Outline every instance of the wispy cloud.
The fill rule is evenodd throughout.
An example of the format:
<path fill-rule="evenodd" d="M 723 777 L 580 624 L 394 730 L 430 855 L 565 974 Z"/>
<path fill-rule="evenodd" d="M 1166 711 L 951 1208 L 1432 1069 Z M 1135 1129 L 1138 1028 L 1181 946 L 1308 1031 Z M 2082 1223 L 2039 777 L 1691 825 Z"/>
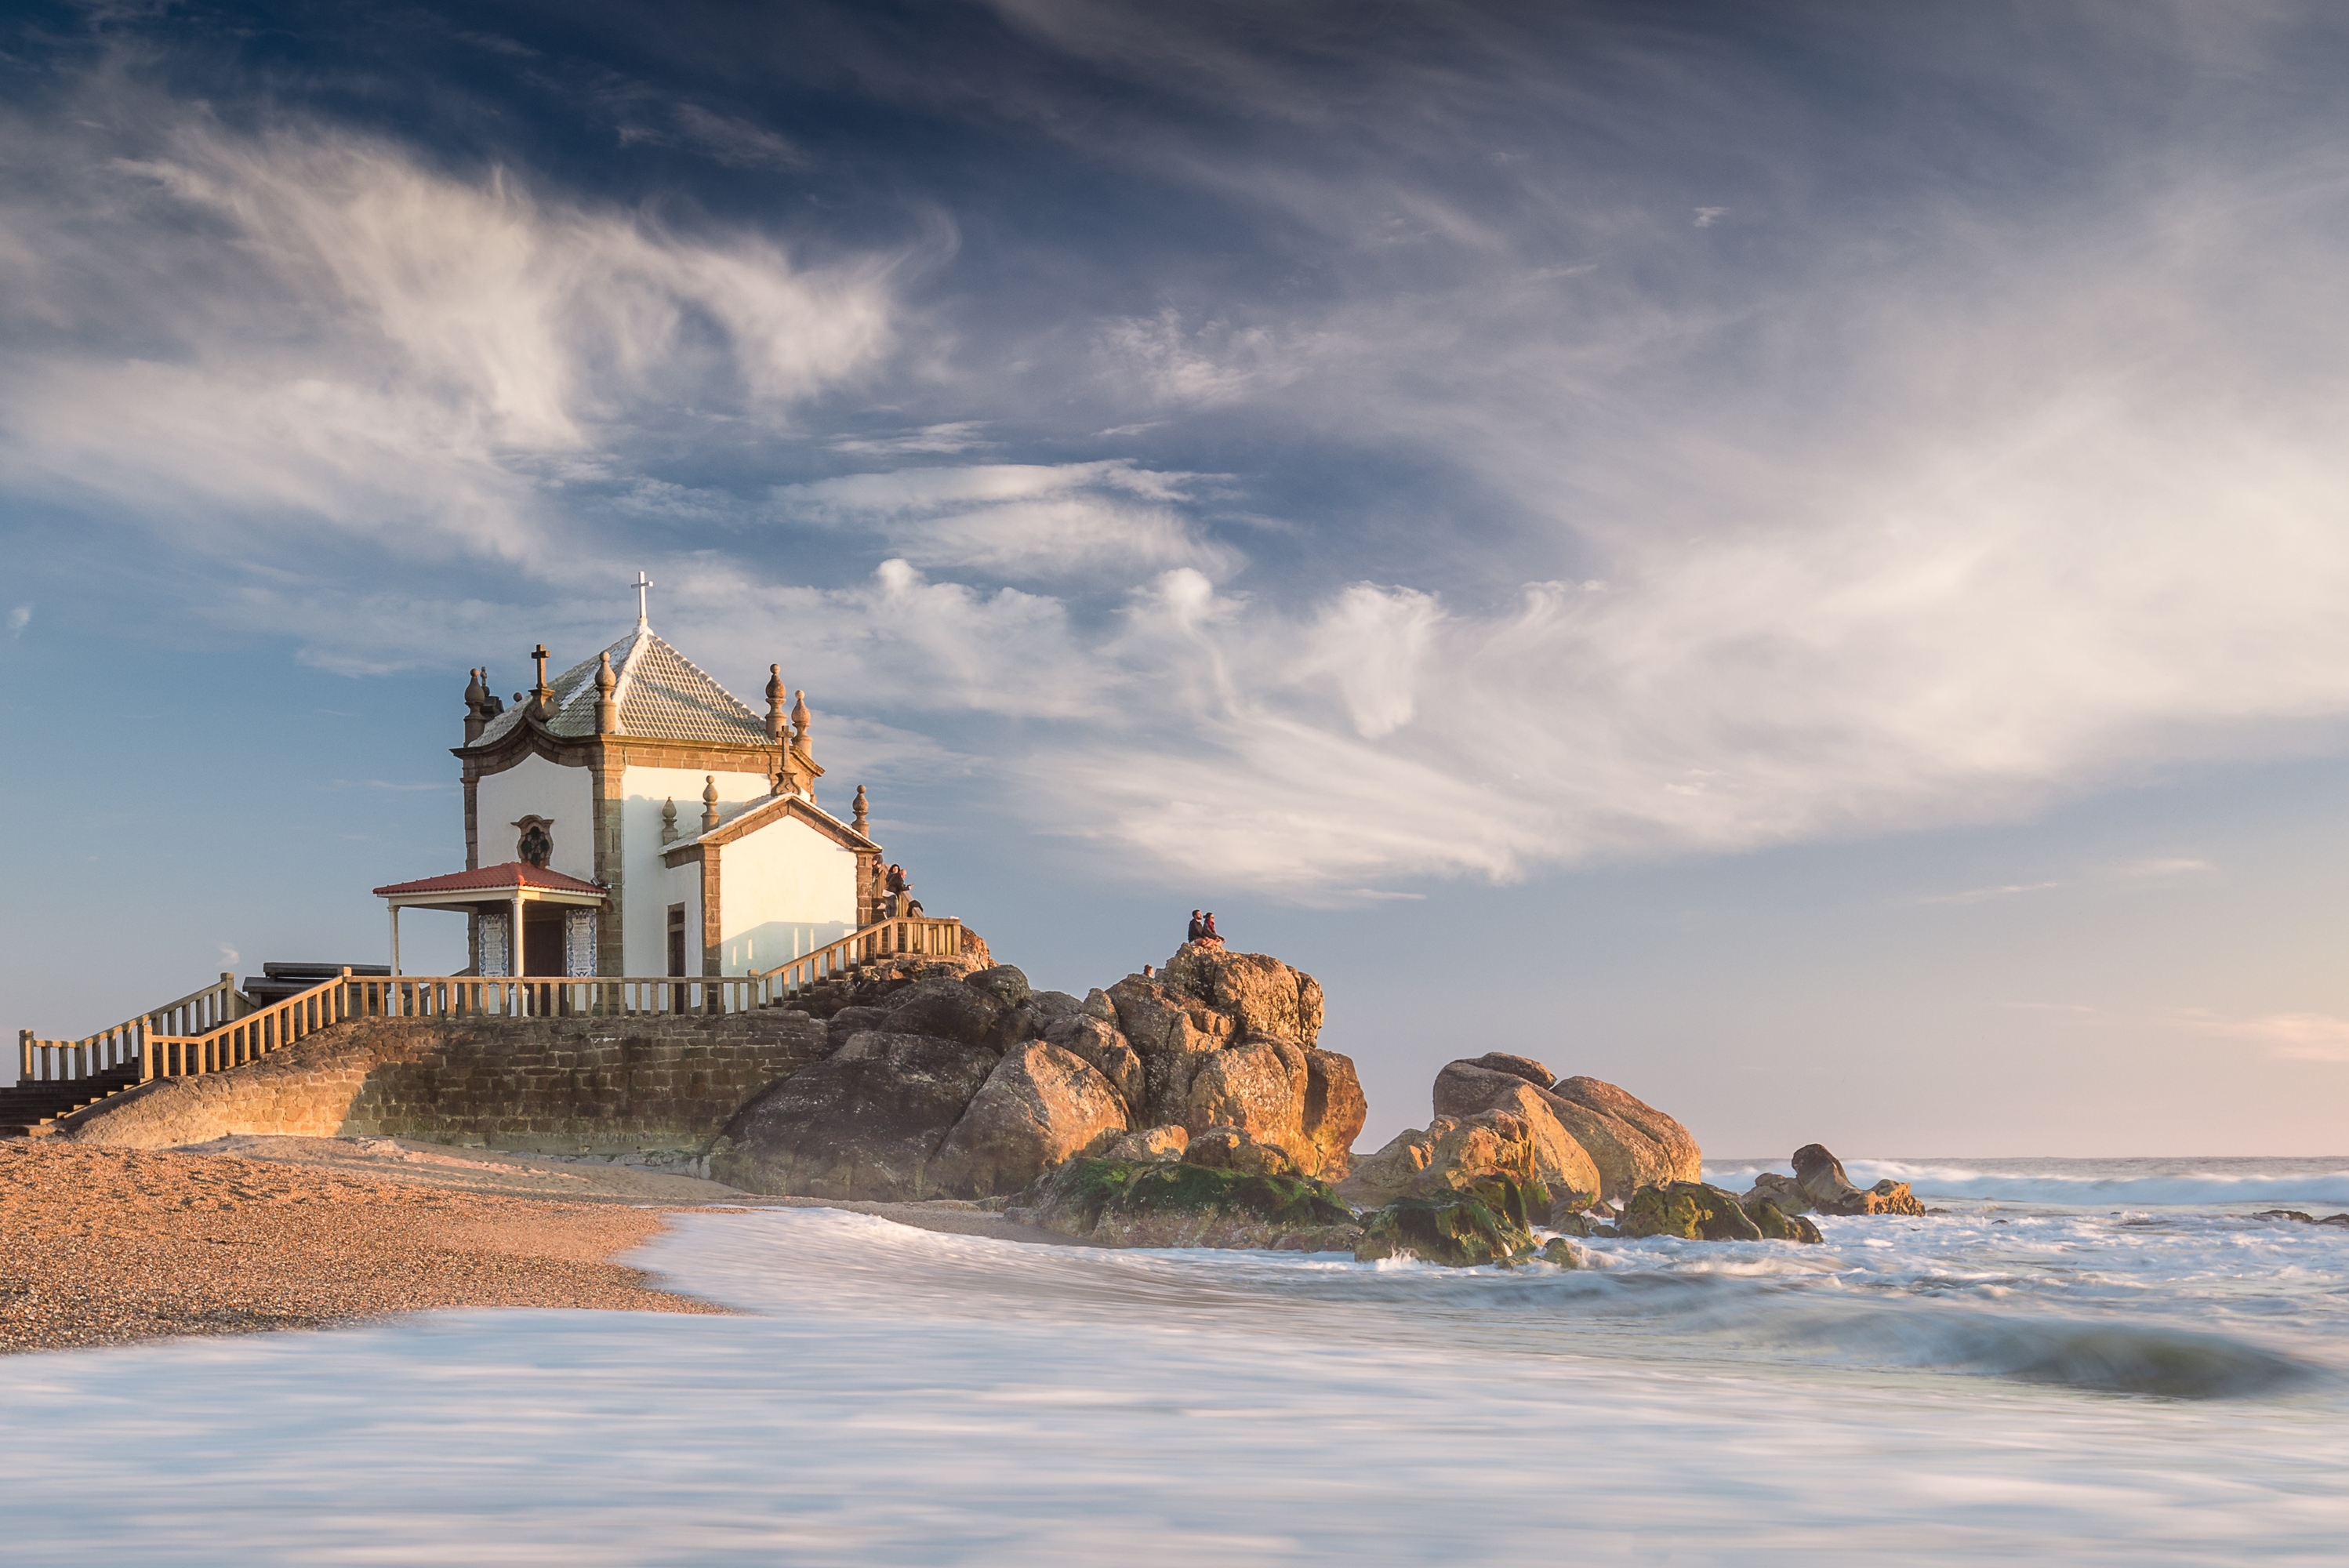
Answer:
<path fill-rule="evenodd" d="M 2126 881 L 2149 882 L 2207 874 L 2218 870 L 2212 862 L 2199 858 L 2180 857 L 2162 857 L 2127 861 L 2114 867 L 2112 874 Z"/>
<path fill-rule="evenodd" d="M 1955 892 L 1920 897 L 1914 902 L 1926 904 L 1971 904 L 2055 889 L 2061 885 L 2058 882 L 2048 881 L 2030 883 L 2005 884 L 1971 889 Z"/>
<path fill-rule="evenodd" d="M 621 126 L 618 138 L 623 146 L 641 143 L 690 149 L 726 167 L 748 170 L 791 171 L 804 169 L 811 160 L 802 150 L 790 140 L 753 122 L 712 111 L 696 104 L 682 101 L 653 106 L 647 118 Z"/>
<path fill-rule="evenodd" d="M 33 615 L 33 606 L 28 603 L 20 603 L 11 608 L 6 617 L 7 629 L 12 639 L 19 637 L 29 624 Z"/>
<path fill-rule="evenodd" d="M 959 453 L 988 444 L 979 434 L 986 427 L 986 421 L 969 420 L 935 424 L 914 430 L 883 436 L 845 435 L 831 438 L 824 444 L 833 450 L 863 457 L 891 457 Z"/>
<path fill-rule="evenodd" d="M 2228 1019 L 2205 1013 L 2186 1015 L 2187 1027 L 2263 1046 L 2271 1056 L 2285 1059 L 2349 1063 L 2349 1019 L 2309 1013 L 2287 1013 L 2244 1019 Z"/>
<path fill-rule="evenodd" d="M 797 522 L 864 531 L 897 546 L 915 565 L 1020 578 L 1059 578 L 1103 573 L 1144 574 L 1179 564 L 1226 574 L 1238 564 L 1237 552 L 1207 538 L 1185 510 L 1195 475 L 1153 471 L 1122 459 L 1084 463 L 909 469 L 780 487 L 771 495 L 779 514 Z"/>
<path fill-rule="evenodd" d="M 163 520 L 183 548 L 320 523 L 360 536 L 397 536 L 406 551 L 516 557 L 545 547 L 545 480 L 578 464 L 601 465 L 627 428 L 686 389 L 770 428 L 785 426 L 793 406 L 866 367 L 891 347 L 893 258 L 876 255 L 805 267 L 771 242 L 748 232 L 687 238 L 639 214 L 541 195 L 508 169 L 463 179 L 432 170 L 399 146 L 321 123 L 237 133 L 185 107 L 139 99 L 103 106 L 117 118 L 154 118 L 134 157 L 112 152 L 77 119 L 13 120 L 0 160 L 0 285 L 11 348 L 0 364 L 0 472 L 15 489 L 105 500 Z M 75 171 L 67 202 L 47 176 L 59 167 Z"/>

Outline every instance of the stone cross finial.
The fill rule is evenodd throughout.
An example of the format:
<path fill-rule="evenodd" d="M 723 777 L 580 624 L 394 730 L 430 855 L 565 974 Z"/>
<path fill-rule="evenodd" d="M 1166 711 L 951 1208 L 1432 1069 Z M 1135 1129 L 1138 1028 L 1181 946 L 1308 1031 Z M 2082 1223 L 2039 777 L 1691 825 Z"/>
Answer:
<path fill-rule="evenodd" d="M 635 585 L 639 596 L 639 627 L 648 629 L 648 607 L 647 592 L 653 582 L 640 570 L 637 581 Z"/>
<path fill-rule="evenodd" d="M 783 699 L 788 689 L 781 678 L 779 665 L 771 665 L 771 677 L 764 690 L 768 703 L 767 727 L 770 738 L 779 742 L 784 739 L 786 721 Z"/>
<path fill-rule="evenodd" d="M 665 844 L 676 841 L 681 835 L 678 826 L 678 814 L 675 799 L 671 797 L 666 799 L 661 813 L 660 841 Z"/>
<path fill-rule="evenodd" d="M 609 653 L 607 649 L 599 655 L 599 665 L 595 679 L 596 701 L 596 731 L 602 734 L 615 733 L 617 729 L 617 709 L 614 696 L 617 679 L 612 668 Z"/>
<path fill-rule="evenodd" d="M 853 827 L 860 835 L 866 835 L 869 808 L 865 787 L 860 784 L 857 788 L 853 805 L 854 820 Z"/>
<path fill-rule="evenodd" d="M 702 794 L 703 807 L 701 820 L 702 830 L 707 831 L 716 828 L 719 821 L 718 806 L 719 797 L 713 776 L 706 776 L 706 786 Z"/>
<path fill-rule="evenodd" d="M 543 721 L 549 717 L 549 699 L 553 693 L 546 677 L 546 664 L 550 655 L 543 642 L 534 647 L 532 654 L 536 668 L 536 683 L 531 693 L 533 715 Z"/>

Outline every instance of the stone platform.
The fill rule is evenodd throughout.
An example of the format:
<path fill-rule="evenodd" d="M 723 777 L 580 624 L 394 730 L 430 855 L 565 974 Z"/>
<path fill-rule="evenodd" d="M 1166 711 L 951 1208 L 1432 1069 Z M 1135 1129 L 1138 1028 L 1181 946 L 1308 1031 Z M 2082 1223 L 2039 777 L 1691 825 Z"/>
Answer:
<path fill-rule="evenodd" d="M 277 1053 L 225 1072 L 154 1081 L 57 1122 L 57 1135 L 80 1142 L 123 1148 L 175 1148 L 234 1136 L 388 1137 L 530 1152 L 620 1153 L 703 1150 L 738 1109 L 764 1088 L 823 1057 L 825 1024 L 796 1010 L 769 1009 L 719 1016 L 647 1016 L 609 1018 L 413 1018 L 357 1020 L 326 1028 Z"/>

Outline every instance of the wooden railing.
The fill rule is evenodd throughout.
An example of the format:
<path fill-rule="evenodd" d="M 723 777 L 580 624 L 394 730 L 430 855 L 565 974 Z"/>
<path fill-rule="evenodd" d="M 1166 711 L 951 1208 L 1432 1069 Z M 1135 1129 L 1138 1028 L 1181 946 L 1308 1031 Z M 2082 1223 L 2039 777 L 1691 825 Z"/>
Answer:
<path fill-rule="evenodd" d="M 911 916 L 885 919 L 754 977 L 771 986 L 765 1005 L 788 1000 L 823 980 L 833 978 L 864 963 L 902 954 L 957 955 L 961 953 L 963 927 L 957 918 Z"/>
<path fill-rule="evenodd" d="M 83 1041 L 37 1041 L 23 1033 L 25 1080 L 85 1077 L 137 1062 L 139 1081 L 214 1073 L 249 1063 L 329 1026 L 361 1017 L 537 1017 L 736 1014 L 780 1005 L 862 963 L 901 954 L 955 955 L 962 952 L 962 925 L 952 918 L 908 917 L 884 920 L 767 972 L 734 976 L 556 977 L 392 976 L 342 975 L 278 1003 L 255 1010 L 224 975 L 220 984 Z"/>
<path fill-rule="evenodd" d="M 111 1027 L 78 1039 L 37 1039 L 29 1029 L 20 1030 L 19 1082 L 28 1084 L 98 1077 L 144 1058 L 148 1040 L 155 1037 L 208 1033 L 252 1011 L 251 1002 L 235 987 L 233 975 L 223 972 L 216 983 Z"/>

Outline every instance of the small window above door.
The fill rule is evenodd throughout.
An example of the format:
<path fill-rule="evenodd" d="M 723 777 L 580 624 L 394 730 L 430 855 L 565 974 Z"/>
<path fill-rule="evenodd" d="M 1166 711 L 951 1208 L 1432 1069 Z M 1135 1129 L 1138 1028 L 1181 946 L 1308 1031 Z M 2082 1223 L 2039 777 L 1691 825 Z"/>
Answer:
<path fill-rule="evenodd" d="M 551 820 L 532 814 L 512 824 L 518 830 L 516 859 L 524 863 L 542 868 L 550 867 L 554 849 Z"/>

